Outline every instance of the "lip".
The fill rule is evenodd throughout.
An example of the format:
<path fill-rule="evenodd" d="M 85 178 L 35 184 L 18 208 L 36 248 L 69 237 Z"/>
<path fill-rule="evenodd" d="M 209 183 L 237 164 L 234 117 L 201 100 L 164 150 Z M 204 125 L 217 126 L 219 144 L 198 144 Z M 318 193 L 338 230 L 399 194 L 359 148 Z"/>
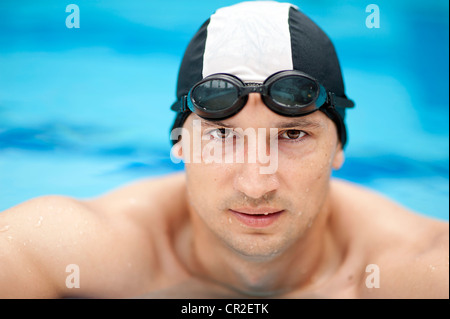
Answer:
<path fill-rule="evenodd" d="M 267 207 L 255 208 L 249 208 L 244 208 L 232 209 L 228 210 L 234 215 L 234 217 L 242 223 L 249 227 L 262 228 L 267 227 L 274 223 L 280 216 L 285 210 L 281 210 Z"/>
<path fill-rule="evenodd" d="M 229 209 L 231 210 L 235 212 L 236 212 L 249 215 L 258 215 L 271 214 L 276 213 L 282 211 L 282 209 L 279 209 L 271 207 L 260 207 L 256 208 L 250 207 L 239 207 L 241 208 Z"/>

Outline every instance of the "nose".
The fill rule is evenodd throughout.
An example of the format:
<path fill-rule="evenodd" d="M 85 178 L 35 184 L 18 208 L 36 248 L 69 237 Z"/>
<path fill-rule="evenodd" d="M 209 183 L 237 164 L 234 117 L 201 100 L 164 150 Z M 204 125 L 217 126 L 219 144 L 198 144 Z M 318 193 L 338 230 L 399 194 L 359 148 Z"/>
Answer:
<path fill-rule="evenodd" d="M 234 179 L 234 189 L 253 199 L 265 198 L 268 195 L 275 192 L 279 186 L 279 182 L 275 174 L 261 174 L 260 169 L 260 163 L 242 163 L 241 169 L 238 172 Z"/>
<path fill-rule="evenodd" d="M 256 141 L 251 142 L 247 140 L 249 144 L 244 156 L 245 158 L 244 163 L 240 163 L 237 173 L 234 177 L 234 189 L 255 200 L 262 198 L 266 198 L 269 194 L 274 193 L 279 187 L 279 181 L 275 172 L 269 174 L 263 173 L 262 166 L 267 166 L 267 164 L 261 163 L 258 151 L 260 147 L 264 147 L 260 143 L 259 134 L 265 133 L 256 131 L 258 127 L 267 127 L 267 118 L 273 117 L 272 113 L 264 104 L 259 93 L 250 93 L 248 99 L 247 103 L 238 115 L 242 123 L 248 124 L 247 127 L 254 128 Z M 272 152 L 270 145 L 266 145 L 266 154 Z M 254 157 L 255 161 L 250 160 L 250 152 Z M 270 161 L 278 159 L 270 157 Z"/>

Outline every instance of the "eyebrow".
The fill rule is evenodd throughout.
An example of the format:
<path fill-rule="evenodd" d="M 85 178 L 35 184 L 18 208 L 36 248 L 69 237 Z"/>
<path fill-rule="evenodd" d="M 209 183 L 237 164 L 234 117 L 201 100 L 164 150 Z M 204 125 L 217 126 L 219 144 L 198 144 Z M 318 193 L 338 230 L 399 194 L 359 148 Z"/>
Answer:
<path fill-rule="evenodd" d="M 295 127 L 308 128 L 319 128 L 323 126 L 324 125 L 316 121 L 312 121 L 305 118 L 297 118 L 297 119 L 286 121 L 275 123 L 276 124 L 270 127 L 279 128 L 291 128 Z M 234 128 L 235 126 L 233 125 L 218 121 L 211 121 L 203 119 L 202 120 L 202 126 L 210 126 L 219 127 Z"/>
<path fill-rule="evenodd" d="M 208 121 L 210 120 L 201 119 L 201 125 L 204 126 L 224 127 L 229 128 L 234 128 L 234 126 L 229 124 L 218 121 Z"/>
<path fill-rule="evenodd" d="M 294 127 L 311 128 L 319 128 L 323 126 L 323 124 L 319 122 L 315 121 L 312 121 L 305 118 L 298 118 L 298 119 L 287 121 L 276 123 L 274 127 L 281 128 L 290 128 Z"/>

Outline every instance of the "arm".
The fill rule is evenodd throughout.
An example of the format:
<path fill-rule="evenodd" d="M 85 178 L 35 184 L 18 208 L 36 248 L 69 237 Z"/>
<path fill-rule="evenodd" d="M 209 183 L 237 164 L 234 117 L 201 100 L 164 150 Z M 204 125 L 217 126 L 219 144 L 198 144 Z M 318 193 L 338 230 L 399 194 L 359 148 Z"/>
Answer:
<path fill-rule="evenodd" d="M 155 243 L 152 239 L 153 230 L 165 228 L 157 225 L 172 214 L 174 219 L 178 219 L 176 212 L 180 212 L 184 208 L 184 177 L 181 173 L 174 175 L 140 181 L 118 189 L 96 198 L 82 201 L 60 196 L 47 196 L 33 199 L 0 213 L 0 298 L 47 298 L 79 296 L 94 297 L 129 297 L 145 293 L 155 280 L 158 259 L 154 249 Z M 80 270 L 80 288 L 66 288 L 66 279 L 71 273 L 66 271 L 66 267 L 72 264 L 78 265 Z"/>
<path fill-rule="evenodd" d="M 398 293 L 409 298 L 449 299 L 449 233 L 448 224 L 443 223 L 434 227 L 433 233 L 430 233 L 428 247 L 423 250 L 418 252 L 409 264 L 404 264 L 404 269 L 399 271 L 398 278 L 404 280 L 403 288 L 401 284 L 393 290 L 395 292 L 398 288 Z M 395 278 L 392 278 L 394 282 Z"/>
<path fill-rule="evenodd" d="M 47 196 L 31 200 L 0 213 L 0 269 L 0 297 L 6 298 L 49 297 L 57 297 L 61 292 L 64 284 L 65 264 L 69 264 L 70 253 L 80 239 L 80 232 L 86 231 L 85 227 L 81 227 L 77 236 L 74 225 L 79 224 L 82 218 L 90 222 L 92 218 L 87 209 L 77 201 L 62 197 L 54 196 Z"/>
<path fill-rule="evenodd" d="M 0 298 L 55 298 L 76 296 L 91 297 L 102 296 L 120 297 L 126 294 L 124 282 L 133 289 L 138 283 L 137 277 L 129 274 L 137 270 L 128 265 L 136 252 L 134 239 L 139 233 L 123 220 L 114 220 L 93 210 L 84 202 L 61 196 L 45 196 L 28 201 L 1 213 L 0 214 L 0 282 Z M 68 276 L 75 273 L 71 270 L 67 271 L 67 266 L 73 264 L 79 267 L 80 288 L 68 288 L 65 283 Z M 134 234 L 135 236 L 127 236 L 123 234 Z"/>
<path fill-rule="evenodd" d="M 359 248 L 357 254 L 361 260 L 361 281 L 358 287 L 358 296 L 362 298 L 448 298 L 449 294 L 449 226 L 448 222 L 433 219 L 411 211 L 375 192 L 347 182 L 334 180 L 332 189 L 334 204 L 339 213 L 339 228 L 346 231 L 341 234 L 352 235 L 346 240 L 353 240 Z M 379 288 L 366 286 L 366 279 L 377 273 L 371 271 L 367 272 L 366 267 L 369 263 L 379 267 Z"/>
<path fill-rule="evenodd" d="M 438 223 L 434 228 L 434 234 L 429 233 L 428 240 L 422 242 L 418 241 L 412 245 L 402 247 L 387 254 L 381 259 L 379 264 L 380 272 L 380 287 L 369 289 L 363 285 L 361 288 L 362 298 L 391 298 L 396 299 L 400 298 L 425 299 L 449 299 L 449 235 L 447 223 Z"/>

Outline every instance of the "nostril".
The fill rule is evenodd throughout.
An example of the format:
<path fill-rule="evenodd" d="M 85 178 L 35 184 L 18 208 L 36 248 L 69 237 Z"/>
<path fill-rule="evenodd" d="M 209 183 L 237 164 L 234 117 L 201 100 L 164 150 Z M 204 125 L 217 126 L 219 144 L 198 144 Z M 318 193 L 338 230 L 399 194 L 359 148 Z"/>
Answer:
<path fill-rule="evenodd" d="M 263 201 L 267 201 L 270 195 L 278 189 L 279 185 L 278 180 L 272 176 L 262 175 L 250 169 L 251 170 L 247 170 L 235 178 L 234 183 L 234 189 L 245 195 L 250 198 L 259 200 Z"/>

